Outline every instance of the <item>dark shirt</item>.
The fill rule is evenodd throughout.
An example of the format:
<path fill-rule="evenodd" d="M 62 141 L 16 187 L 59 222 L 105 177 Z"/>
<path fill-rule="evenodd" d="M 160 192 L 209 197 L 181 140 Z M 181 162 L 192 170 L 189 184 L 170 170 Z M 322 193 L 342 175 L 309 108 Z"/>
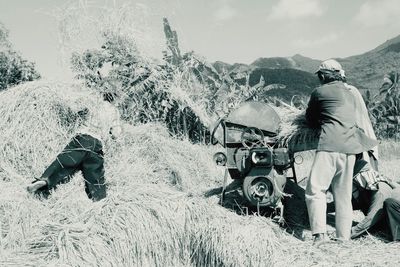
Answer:
<path fill-rule="evenodd" d="M 375 191 L 363 189 L 358 187 L 358 195 L 354 196 L 353 194 L 353 209 L 359 209 L 365 214 L 365 218 L 352 228 L 351 233 L 351 238 L 355 238 L 362 234 L 374 226 L 384 218 L 383 203 L 386 199 L 391 197 L 395 194 L 398 194 L 396 188 L 395 190 L 389 185 L 385 182 L 379 182 L 378 187 L 379 189 Z"/>
<path fill-rule="evenodd" d="M 353 210 L 361 210 L 365 217 L 356 225 L 352 227 L 351 232 L 351 238 L 356 238 L 378 224 L 385 221 L 384 201 L 389 198 L 392 198 L 400 200 L 400 187 L 392 188 L 388 183 L 384 182 L 379 182 L 379 189 L 375 191 L 361 188 L 355 183 L 353 183 L 353 195 L 352 202 Z M 327 213 L 334 212 L 335 210 L 334 202 L 329 202 L 331 203 L 327 203 Z"/>
<path fill-rule="evenodd" d="M 321 132 L 318 143 L 317 151 L 323 151 L 336 152 L 348 154 L 357 154 L 369 150 L 377 145 L 377 141 L 366 136 L 361 129 L 356 126 L 355 115 L 355 101 L 353 95 L 341 81 L 335 81 L 316 88 L 311 95 L 306 112 L 306 118 L 309 125 L 314 128 L 321 128 Z"/>

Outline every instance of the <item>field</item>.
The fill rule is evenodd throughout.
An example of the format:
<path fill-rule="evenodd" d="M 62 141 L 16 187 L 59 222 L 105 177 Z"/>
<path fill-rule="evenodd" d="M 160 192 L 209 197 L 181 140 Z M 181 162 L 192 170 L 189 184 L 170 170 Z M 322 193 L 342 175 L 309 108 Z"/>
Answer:
<path fill-rule="evenodd" d="M 64 122 L 69 110 L 75 110 L 77 105 L 94 109 L 97 98 L 77 85 L 37 82 L 21 85 L 0 93 L 1 134 L 0 147 L 0 186 L 2 193 L 0 197 L 0 266 L 291 266 L 394 266 L 399 263 L 399 243 L 389 243 L 381 238 L 369 235 L 347 243 L 330 243 L 317 247 L 313 246 L 308 229 L 304 229 L 302 238 L 289 233 L 266 217 L 246 211 L 238 202 L 230 208 L 220 206 L 218 195 L 205 194 L 222 185 L 223 170 L 212 162 L 212 156 L 219 148 L 193 144 L 188 141 L 171 137 L 164 125 L 153 123 L 133 126 L 124 124 L 124 135 L 118 139 L 105 141 L 106 178 L 108 185 L 108 198 L 95 204 L 86 198 L 83 188 L 83 178 L 78 173 L 69 184 L 62 185 L 47 199 L 38 199 L 28 194 L 25 189 L 26 185 L 43 170 L 71 137 L 75 126 L 74 121 Z M 392 142 L 381 142 L 381 162 L 382 172 L 396 179 L 400 179 L 400 144 Z M 313 154 L 305 153 L 303 163 L 297 167 L 299 179 L 306 178 Z M 62 93 L 68 88 L 69 96 Z M 242 214 L 237 214 L 238 208 L 243 210 Z"/>

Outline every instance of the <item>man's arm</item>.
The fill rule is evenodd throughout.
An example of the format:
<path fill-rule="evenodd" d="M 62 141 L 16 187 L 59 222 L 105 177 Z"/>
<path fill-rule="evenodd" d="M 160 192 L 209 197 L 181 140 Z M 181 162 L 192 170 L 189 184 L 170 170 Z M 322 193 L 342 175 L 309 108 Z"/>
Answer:
<path fill-rule="evenodd" d="M 387 183 L 383 182 L 379 182 L 379 189 L 373 192 L 371 199 L 371 204 L 369 208 L 367 216 L 359 223 L 351 229 L 351 238 L 355 238 L 365 232 L 372 227 L 384 217 L 383 208 L 383 203 L 391 194 L 392 189 Z"/>
<path fill-rule="evenodd" d="M 111 104 L 107 103 L 105 107 L 107 111 L 108 119 L 107 123 L 109 128 L 109 135 L 110 133 L 112 139 L 116 139 L 120 137 L 121 137 L 123 130 L 120 117 L 120 114 L 117 108 Z"/>
<path fill-rule="evenodd" d="M 309 126 L 313 128 L 316 128 L 320 126 L 319 118 L 320 108 L 320 104 L 318 99 L 318 95 L 316 90 L 314 90 L 311 95 L 310 98 L 307 109 L 306 110 L 306 119 Z"/>
<path fill-rule="evenodd" d="M 369 137 L 376 140 L 377 139 L 369 116 L 369 113 L 364 100 L 361 94 L 357 88 L 353 86 L 346 84 L 345 83 L 346 89 L 347 87 L 354 97 L 355 103 L 356 112 L 355 116 L 357 125 L 362 129 L 363 129 L 364 133 Z M 378 158 L 378 147 L 375 147 L 370 150 L 377 161 Z"/>

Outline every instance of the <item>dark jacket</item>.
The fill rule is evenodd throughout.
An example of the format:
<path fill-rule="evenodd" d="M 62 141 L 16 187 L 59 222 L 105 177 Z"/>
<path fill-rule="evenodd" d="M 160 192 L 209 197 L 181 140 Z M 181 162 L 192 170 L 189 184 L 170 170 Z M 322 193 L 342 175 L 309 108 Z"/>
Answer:
<path fill-rule="evenodd" d="M 306 113 L 306 118 L 309 125 L 316 128 L 321 127 L 321 132 L 318 143 L 317 151 L 323 151 L 338 152 L 348 154 L 357 154 L 369 150 L 377 145 L 377 141 L 366 136 L 360 128 L 356 127 L 355 116 L 355 101 L 353 96 L 341 81 L 335 81 L 318 87 L 312 92 Z"/>
<path fill-rule="evenodd" d="M 390 185 L 384 182 L 379 182 L 378 186 L 379 190 L 369 190 L 362 188 L 355 184 L 353 184 L 353 198 L 352 200 L 353 210 L 361 210 L 365 216 L 363 220 L 353 227 L 351 231 L 351 238 L 355 238 L 359 236 L 374 226 L 378 224 L 383 220 L 385 215 L 383 208 L 383 204 L 386 199 L 398 195 L 398 190 L 394 190 Z M 354 190 L 358 190 L 357 192 Z"/>

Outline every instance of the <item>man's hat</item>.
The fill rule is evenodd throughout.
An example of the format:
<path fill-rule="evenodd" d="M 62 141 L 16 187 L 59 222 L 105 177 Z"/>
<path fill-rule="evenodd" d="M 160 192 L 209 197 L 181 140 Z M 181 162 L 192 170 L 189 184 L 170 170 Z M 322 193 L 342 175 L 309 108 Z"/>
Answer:
<path fill-rule="evenodd" d="M 328 71 L 331 72 L 338 72 L 343 78 L 345 77 L 345 73 L 340 63 L 333 59 L 329 59 L 324 61 L 320 64 L 320 65 L 318 69 L 315 73 L 316 74 L 320 72 Z"/>

